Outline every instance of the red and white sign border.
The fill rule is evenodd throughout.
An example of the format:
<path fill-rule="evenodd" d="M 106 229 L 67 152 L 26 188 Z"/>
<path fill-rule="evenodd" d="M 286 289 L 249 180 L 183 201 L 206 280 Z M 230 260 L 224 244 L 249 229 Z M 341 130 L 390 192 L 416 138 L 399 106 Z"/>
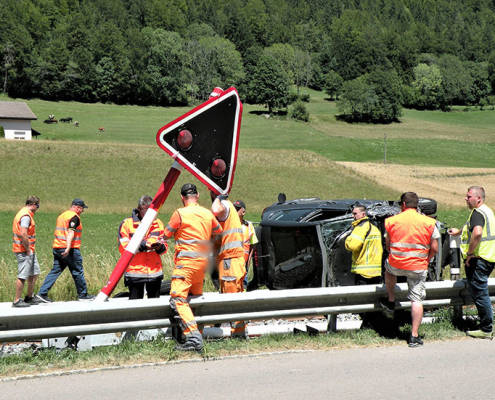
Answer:
<path fill-rule="evenodd" d="M 237 159 L 241 120 L 242 118 L 242 105 L 237 91 L 233 86 L 226 90 L 218 97 L 211 98 L 207 101 L 198 106 L 159 129 L 156 136 L 156 142 L 163 150 L 204 184 L 211 190 L 217 194 L 226 194 L 230 192 L 234 177 Z M 214 181 L 199 170 L 194 164 L 189 162 L 182 154 L 167 143 L 163 138 L 169 132 L 176 129 L 205 111 L 221 102 L 229 100 L 234 97 L 237 104 L 234 125 L 232 148 L 227 184 L 225 189 L 221 189 Z"/>

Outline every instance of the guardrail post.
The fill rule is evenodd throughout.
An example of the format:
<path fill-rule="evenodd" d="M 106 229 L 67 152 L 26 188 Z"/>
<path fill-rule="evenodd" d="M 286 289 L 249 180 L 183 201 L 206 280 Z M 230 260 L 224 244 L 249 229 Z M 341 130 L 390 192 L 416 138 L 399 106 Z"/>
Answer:
<path fill-rule="evenodd" d="M 337 315 L 335 314 L 330 314 L 328 315 L 327 316 L 327 332 L 331 333 L 329 332 L 335 333 L 337 330 Z"/>
<path fill-rule="evenodd" d="M 461 255 L 460 254 L 460 236 L 450 236 L 449 234 L 450 238 L 450 247 L 449 251 L 450 261 L 450 280 L 459 280 L 460 278 Z M 453 308 L 452 322 L 454 326 L 462 326 L 463 316 L 463 305 L 454 305 Z"/>

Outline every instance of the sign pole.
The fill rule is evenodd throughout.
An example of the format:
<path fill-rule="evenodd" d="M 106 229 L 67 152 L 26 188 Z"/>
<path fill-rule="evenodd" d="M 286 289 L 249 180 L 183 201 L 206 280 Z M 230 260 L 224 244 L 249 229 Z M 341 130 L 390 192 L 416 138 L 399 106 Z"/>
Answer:
<path fill-rule="evenodd" d="M 107 283 L 96 297 L 95 301 L 106 301 L 111 294 L 118 283 L 139 247 L 161 207 L 164 203 L 177 180 L 183 168 L 176 160 L 174 162 L 152 201 L 139 226 L 122 254 L 109 278 Z"/>

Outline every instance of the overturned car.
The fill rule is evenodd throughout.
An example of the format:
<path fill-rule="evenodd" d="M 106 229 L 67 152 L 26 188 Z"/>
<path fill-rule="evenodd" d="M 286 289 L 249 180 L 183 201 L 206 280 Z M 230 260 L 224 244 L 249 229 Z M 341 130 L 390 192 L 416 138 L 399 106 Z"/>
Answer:
<path fill-rule="evenodd" d="M 252 290 L 264 285 L 271 289 L 285 289 L 330 286 L 346 286 L 355 284 L 354 274 L 351 274 L 351 253 L 345 249 L 345 238 L 350 232 L 353 219 L 351 211 L 354 205 L 359 204 L 366 206 L 369 218 L 380 230 L 384 239 L 384 219 L 400 212 L 399 203 L 391 201 L 351 199 L 335 200 L 321 200 L 317 198 L 306 198 L 287 201 L 284 194 L 280 194 L 277 202 L 263 210 L 260 225 L 256 228 L 259 241 L 255 248 L 253 260 L 253 276 L 247 290 Z M 451 249 L 446 225 L 437 220 L 437 227 L 441 235 L 438 254 L 430 261 L 428 279 L 432 281 L 441 280 L 445 266 L 458 267 L 460 262 L 457 249 Z M 419 209 L 424 215 L 436 217 L 437 205 L 434 199 L 420 198 Z M 388 253 L 384 250 L 382 262 L 386 259 Z"/>

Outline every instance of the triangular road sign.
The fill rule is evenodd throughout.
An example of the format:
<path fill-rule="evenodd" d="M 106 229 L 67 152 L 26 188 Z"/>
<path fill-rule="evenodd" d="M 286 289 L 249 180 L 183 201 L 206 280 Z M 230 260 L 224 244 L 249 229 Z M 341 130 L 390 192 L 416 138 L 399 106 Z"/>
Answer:
<path fill-rule="evenodd" d="M 157 144 L 167 153 L 202 182 L 211 190 L 218 194 L 225 194 L 229 192 L 232 186 L 237 158 L 242 110 L 242 104 L 235 88 L 231 87 L 223 92 L 217 97 L 212 98 L 159 129 L 156 138 Z"/>

